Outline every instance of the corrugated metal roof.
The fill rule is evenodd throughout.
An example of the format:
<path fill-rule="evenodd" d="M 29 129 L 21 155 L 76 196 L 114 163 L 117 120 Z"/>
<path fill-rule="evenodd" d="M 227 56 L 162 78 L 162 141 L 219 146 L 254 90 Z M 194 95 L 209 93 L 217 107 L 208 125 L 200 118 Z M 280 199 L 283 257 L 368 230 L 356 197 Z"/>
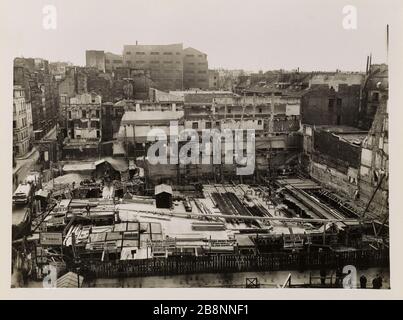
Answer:
<path fill-rule="evenodd" d="M 56 287 L 59 288 L 74 288 L 81 287 L 82 283 L 84 279 L 82 276 L 78 276 L 77 274 L 72 272 L 69 272 L 57 279 Z M 79 286 L 78 284 L 79 282 Z"/>
<path fill-rule="evenodd" d="M 116 170 L 120 172 L 123 172 L 128 170 L 128 166 L 127 162 L 123 159 L 117 159 L 110 157 L 106 157 L 104 158 L 99 160 L 94 163 L 95 166 L 97 166 L 105 162 L 107 162 Z"/>
<path fill-rule="evenodd" d="M 135 122 L 133 123 L 144 121 L 162 121 L 177 120 L 183 117 L 185 112 L 181 111 L 141 111 L 135 112 L 137 111 L 128 111 L 126 112 L 125 112 L 121 120 L 121 124 L 124 124 L 130 122 Z"/>
<path fill-rule="evenodd" d="M 63 171 L 67 172 L 78 171 L 83 171 L 94 170 L 95 168 L 95 166 L 93 162 L 89 162 L 85 163 L 86 162 L 83 162 L 79 163 L 65 164 L 63 167 Z"/>
<path fill-rule="evenodd" d="M 155 195 L 159 194 L 163 192 L 169 193 L 172 194 L 172 187 L 168 185 L 164 184 L 160 184 L 160 185 L 155 186 Z"/>

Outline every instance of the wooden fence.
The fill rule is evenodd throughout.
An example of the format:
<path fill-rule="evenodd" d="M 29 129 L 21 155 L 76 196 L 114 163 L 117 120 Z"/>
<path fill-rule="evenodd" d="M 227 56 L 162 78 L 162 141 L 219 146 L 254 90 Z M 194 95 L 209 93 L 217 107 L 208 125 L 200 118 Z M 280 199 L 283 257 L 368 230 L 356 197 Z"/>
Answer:
<path fill-rule="evenodd" d="M 210 273 L 241 272 L 276 271 L 281 270 L 312 270 L 324 268 L 329 269 L 341 268 L 347 265 L 352 265 L 357 268 L 380 267 L 389 267 L 389 252 L 385 250 L 372 251 L 368 250 L 355 251 L 338 253 L 333 252 L 311 253 L 275 253 L 255 255 L 223 255 L 201 256 L 173 256 L 166 258 L 159 258 L 136 260 L 122 260 L 106 262 L 96 261 L 82 261 L 80 273 L 86 277 L 91 278 L 105 278 L 147 276 L 163 276 L 183 274 Z"/>

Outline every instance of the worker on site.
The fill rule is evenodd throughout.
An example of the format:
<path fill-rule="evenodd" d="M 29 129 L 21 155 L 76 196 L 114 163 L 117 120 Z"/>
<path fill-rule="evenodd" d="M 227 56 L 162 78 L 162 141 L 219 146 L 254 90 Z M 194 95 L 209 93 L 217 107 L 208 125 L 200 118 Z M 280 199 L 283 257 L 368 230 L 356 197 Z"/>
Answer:
<path fill-rule="evenodd" d="M 365 274 L 361 275 L 360 280 L 360 288 L 362 289 L 366 289 L 367 283 L 367 279 L 365 275 L 363 275 Z"/>
<path fill-rule="evenodd" d="M 327 272 L 325 268 L 321 268 L 320 273 L 320 275 L 321 285 L 325 285 Z"/>
<path fill-rule="evenodd" d="M 86 206 L 87 215 L 89 216 L 90 214 L 90 207 L 89 202 Z"/>
<path fill-rule="evenodd" d="M 381 289 L 382 287 L 382 278 L 378 273 L 377 276 L 373 279 L 372 283 L 373 287 L 373 289 Z"/>

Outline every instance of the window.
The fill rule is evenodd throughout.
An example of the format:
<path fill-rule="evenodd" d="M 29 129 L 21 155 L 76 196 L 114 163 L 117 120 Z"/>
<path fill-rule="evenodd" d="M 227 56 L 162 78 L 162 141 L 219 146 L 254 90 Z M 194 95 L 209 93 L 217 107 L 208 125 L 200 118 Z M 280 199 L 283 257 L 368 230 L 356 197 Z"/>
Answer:
<path fill-rule="evenodd" d="M 206 129 L 211 129 L 211 121 L 210 123 L 209 121 L 205 123 L 205 125 Z"/>
<path fill-rule="evenodd" d="M 338 98 L 337 101 L 337 106 L 341 106 L 342 104 L 342 99 Z"/>
<path fill-rule="evenodd" d="M 109 59 L 105 59 L 106 64 L 107 63 L 110 63 L 110 60 Z"/>
<path fill-rule="evenodd" d="M 259 113 L 262 113 L 262 108 L 259 108 Z"/>
<path fill-rule="evenodd" d="M 165 64 L 172 64 L 172 61 L 164 61 Z"/>
<path fill-rule="evenodd" d="M 172 52 L 165 52 L 162 54 L 167 55 L 172 55 Z"/>
<path fill-rule="evenodd" d="M 193 122 L 192 125 L 192 129 L 198 129 L 198 122 Z"/>
<path fill-rule="evenodd" d="M 69 117 L 68 115 L 69 119 L 72 119 L 72 114 L 70 110 L 68 113 Z"/>
<path fill-rule="evenodd" d="M 82 110 L 82 117 L 85 118 L 86 118 L 87 115 L 86 110 Z"/>
<path fill-rule="evenodd" d="M 159 55 L 159 52 L 152 52 L 149 54 L 154 55 Z"/>
<path fill-rule="evenodd" d="M 153 64 L 157 64 L 161 62 L 160 61 L 154 60 L 150 62 Z"/>
<path fill-rule="evenodd" d="M 98 110 L 96 110 L 96 117 L 99 118 L 100 116 L 100 111 Z"/>
<path fill-rule="evenodd" d="M 132 52 L 128 51 L 127 50 L 126 55 L 131 55 L 131 53 Z"/>
<path fill-rule="evenodd" d="M 187 54 L 186 57 L 194 57 L 194 55 L 192 54 Z"/>
<path fill-rule="evenodd" d="M 262 120 L 258 120 L 258 125 L 261 125 L 262 124 Z"/>
<path fill-rule="evenodd" d="M 145 52 L 136 52 L 136 55 L 145 55 Z"/>
<path fill-rule="evenodd" d="M 329 99 L 328 102 L 328 107 L 329 109 L 333 108 L 334 104 L 334 99 Z"/>
<path fill-rule="evenodd" d="M 91 121 L 91 128 L 98 128 L 98 130 L 100 126 L 98 121 Z"/>
<path fill-rule="evenodd" d="M 220 125 L 220 121 L 216 121 L 216 127 L 219 127 Z"/>
<path fill-rule="evenodd" d="M 227 112 L 230 113 L 231 113 L 231 108 L 228 107 Z"/>
<path fill-rule="evenodd" d="M 13 128 L 14 128 L 18 127 L 16 125 L 16 121 L 14 119 L 13 124 Z"/>

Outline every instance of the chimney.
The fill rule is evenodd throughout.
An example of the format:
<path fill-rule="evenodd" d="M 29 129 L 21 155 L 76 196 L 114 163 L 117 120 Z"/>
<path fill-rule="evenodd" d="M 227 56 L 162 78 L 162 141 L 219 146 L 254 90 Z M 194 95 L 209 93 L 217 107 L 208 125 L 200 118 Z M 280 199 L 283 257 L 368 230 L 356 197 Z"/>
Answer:
<path fill-rule="evenodd" d="M 138 45 L 138 41 L 136 39 L 136 45 Z"/>
<path fill-rule="evenodd" d="M 369 70 L 369 56 L 367 56 L 366 69 L 366 74 L 368 74 Z"/>
<path fill-rule="evenodd" d="M 389 24 L 387 24 L 386 31 L 386 48 L 387 58 L 387 62 L 388 64 L 389 52 Z"/>

